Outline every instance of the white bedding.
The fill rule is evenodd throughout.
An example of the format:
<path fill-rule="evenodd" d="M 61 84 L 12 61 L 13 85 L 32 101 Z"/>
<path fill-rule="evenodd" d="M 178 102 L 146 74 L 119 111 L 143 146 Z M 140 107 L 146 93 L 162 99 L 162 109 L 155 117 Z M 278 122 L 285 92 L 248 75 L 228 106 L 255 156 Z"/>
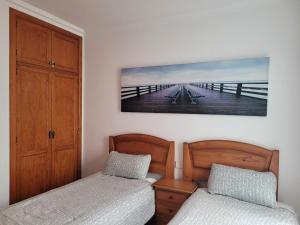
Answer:
<path fill-rule="evenodd" d="M 209 194 L 205 189 L 198 189 L 183 205 L 182 207 L 176 215 L 170 222 L 168 225 L 298 225 L 297 217 L 293 211 L 281 205 L 276 208 L 270 208 L 242 201 L 225 196 Z"/>
<path fill-rule="evenodd" d="M 155 211 L 154 192 L 149 182 L 142 180 L 129 179 L 104 175 L 101 172 L 68 185 L 67 185 L 18 203 L 0 212 L 0 225 L 82 225 L 143 225 L 153 216 Z"/>

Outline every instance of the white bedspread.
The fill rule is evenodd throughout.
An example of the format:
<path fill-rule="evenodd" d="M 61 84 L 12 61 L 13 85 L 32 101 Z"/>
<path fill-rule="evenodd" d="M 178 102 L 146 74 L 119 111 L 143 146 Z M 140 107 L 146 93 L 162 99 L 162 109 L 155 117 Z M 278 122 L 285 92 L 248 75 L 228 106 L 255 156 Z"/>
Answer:
<path fill-rule="evenodd" d="M 14 205 L 0 212 L 0 225 L 82 225 L 141 225 L 146 223 L 154 214 L 155 209 L 154 196 L 154 192 L 150 183 L 146 181 L 122 178 L 104 175 L 101 172 L 91 176 L 75 182 L 21 202 Z"/>
<path fill-rule="evenodd" d="M 212 195 L 203 189 L 198 189 L 183 205 L 175 217 L 170 222 L 168 225 L 298 225 L 297 217 L 294 212 L 285 208 L 278 207 L 274 209 L 258 205 L 237 200 L 232 198 L 219 195 Z"/>

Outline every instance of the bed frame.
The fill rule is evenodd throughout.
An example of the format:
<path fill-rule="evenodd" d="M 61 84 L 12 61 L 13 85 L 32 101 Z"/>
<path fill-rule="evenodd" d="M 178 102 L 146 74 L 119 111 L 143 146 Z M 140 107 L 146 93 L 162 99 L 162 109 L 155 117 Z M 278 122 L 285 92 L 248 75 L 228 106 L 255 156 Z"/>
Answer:
<path fill-rule="evenodd" d="M 271 150 L 254 145 L 240 142 L 221 140 L 206 140 L 190 143 L 184 143 L 183 148 L 184 148 L 183 163 L 183 179 L 191 181 L 207 181 L 209 176 L 212 164 L 215 163 L 258 171 L 272 171 L 277 178 L 277 186 L 278 184 L 279 162 L 279 150 Z"/>
<path fill-rule="evenodd" d="M 175 165 L 174 158 L 174 142 L 165 140 L 158 137 L 142 134 L 122 134 L 124 135 L 112 136 L 109 137 L 109 151 L 116 151 L 121 153 L 134 154 L 151 154 L 151 161 L 149 171 L 153 173 L 157 173 L 161 175 L 166 178 L 174 178 L 174 169 Z"/>

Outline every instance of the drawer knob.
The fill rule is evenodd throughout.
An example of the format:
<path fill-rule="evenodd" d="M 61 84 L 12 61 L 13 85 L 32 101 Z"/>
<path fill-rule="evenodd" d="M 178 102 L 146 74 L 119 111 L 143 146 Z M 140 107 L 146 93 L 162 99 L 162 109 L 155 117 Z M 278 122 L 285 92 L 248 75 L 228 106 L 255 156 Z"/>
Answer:
<path fill-rule="evenodd" d="M 169 209 L 169 213 L 172 213 L 174 211 L 171 209 Z"/>
<path fill-rule="evenodd" d="M 173 198 L 173 196 L 169 196 L 169 199 L 172 200 Z"/>

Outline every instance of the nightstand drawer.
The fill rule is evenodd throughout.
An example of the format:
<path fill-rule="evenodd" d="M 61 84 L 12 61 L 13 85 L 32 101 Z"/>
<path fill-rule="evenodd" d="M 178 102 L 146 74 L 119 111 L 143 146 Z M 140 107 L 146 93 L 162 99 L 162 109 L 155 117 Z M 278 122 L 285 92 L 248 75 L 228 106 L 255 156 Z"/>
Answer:
<path fill-rule="evenodd" d="M 157 202 L 156 205 L 156 213 L 159 215 L 163 215 L 169 217 L 169 216 L 172 217 L 176 214 L 179 209 L 181 205 L 173 205 L 169 203 L 163 202 L 164 203 Z"/>
<path fill-rule="evenodd" d="M 181 204 L 189 197 L 185 194 L 178 193 L 172 192 L 159 190 L 157 191 L 156 192 L 156 199 L 159 200 L 166 201 L 179 204 Z"/>
<path fill-rule="evenodd" d="M 155 200 L 156 206 L 155 217 L 156 225 L 166 225 L 173 217 L 177 213 L 181 206 L 190 195 L 197 189 L 197 185 L 190 181 L 179 180 L 169 179 L 161 179 L 153 184 L 155 191 Z"/>

